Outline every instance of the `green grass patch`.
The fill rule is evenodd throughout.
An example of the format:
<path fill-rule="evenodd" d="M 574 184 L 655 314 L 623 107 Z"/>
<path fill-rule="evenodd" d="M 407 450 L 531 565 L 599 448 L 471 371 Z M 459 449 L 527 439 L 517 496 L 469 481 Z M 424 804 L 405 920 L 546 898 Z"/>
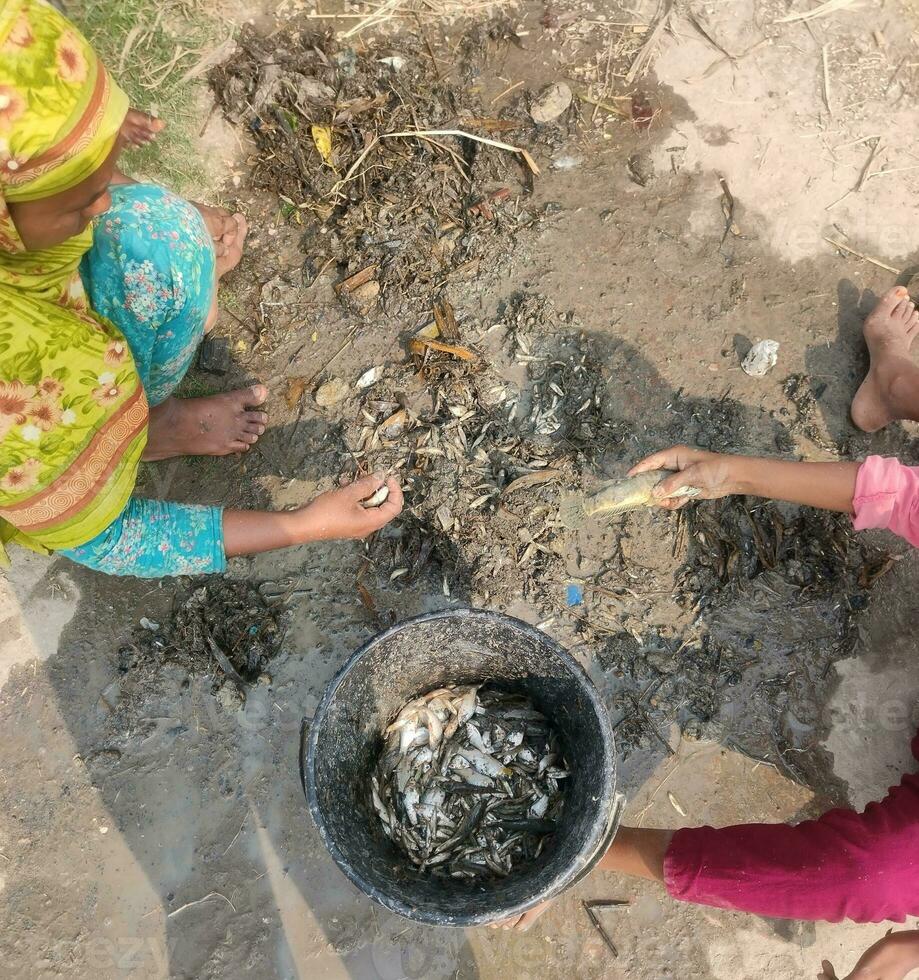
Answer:
<path fill-rule="evenodd" d="M 227 35 L 227 27 L 209 14 L 205 0 L 70 0 L 67 5 L 68 16 L 79 26 L 115 78 L 128 93 L 134 107 L 152 113 L 168 123 L 165 130 L 151 146 L 127 152 L 123 160 L 124 169 L 133 176 L 156 180 L 185 196 L 198 196 L 207 189 L 207 177 L 198 147 L 199 132 L 206 118 L 206 82 L 203 76 L 183 82 L 181 77 Z"/>

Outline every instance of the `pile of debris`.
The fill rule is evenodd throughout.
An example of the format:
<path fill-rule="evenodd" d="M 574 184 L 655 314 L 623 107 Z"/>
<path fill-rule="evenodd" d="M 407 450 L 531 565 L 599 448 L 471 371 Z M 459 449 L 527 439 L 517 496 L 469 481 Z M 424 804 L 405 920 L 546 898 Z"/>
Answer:
<path fill-rule="evenodd" d="M 505 22 L 496 20 L 465 33 L 455 51 L 453 65 L 436 57 L 426 40 L 407 34 L 398 36 L 398 48 L 381 41 L 342 47 L 331 35 L 287 30 L 263 37 L 250 28 L 243 31 L 235 58 L 211 72 L 211 83 L 229 120 L 247 125 L 258 148 L 250 170 L 253 186 L 277 192 L 289 220 L 304 224 L 303 246 L 313 276 L 333 266 L 338 278 L 359 275 L 360 281 L 343 289 L 358 314 L 372 314 L 381 295 L 393 314 L 440 284 L 473 278 L 486 256 L 498 257 L 508 240 L 536 221 L 525 200 L 537 167 L 523 144 L 511 145 L 506 140 L 533 142 L 537 131 L 521 93 L 503 102 L 499 119 L 472 82 L 497 44 L 512 36 Z"/>
<path fill-rule="evenodd" d="M 192 674 L 212 673 L 214 680 L 213 689 L 215 693 L 229 681 L 244 700 L 247 686 L 266 676 L 269 662 L 279 653 L 285 627 L 276 614 L 252 583 L 212 575 L 204 580 L 185 580 L 175 596 L 171 615 L 161 624 L 144 618 L 129 643 L 120 652 L 123 670 L 127 670 L 135 661 L 147 659 L 178 664 Z"/>
<path fill-rule="evenodd" d="M 344 423 L 345 467 L 350 461 L 358 473 L 383 472 L 400 476 L 406 496 L 404 518 L 375 538 L 371 556 L 379 575 L 390 582 L 411 586 L 428 574 L 448 594 L 460 594 L 482 602 L 504 597 L 500 582 L 517 591 L 523 579 L 523 595 L 543 605 L 563 571 L 550 543 L 558 528 L 556 495 L 560 486 L 575 487 L 597 460 L 597 448 L 617 426 L 602 418 L 599 375 L 587 340 L 576 333 L 559 336 L 539 333 L 545 315 L 557 322 L 555 311 L 542 297 L 520 297 L 509 305 L 501 321 L 491 325 L 485 333 L 501 336 L 501 355 L 494 359 L 466 340 L 449 303 L 436 304 L 434 320 L 409 342 L 409 359 L 403 364 L 371 369 L 356 383 L 351 422 Z M 523 387 L 507 379 L 508 368 L 524 369 L 529 379 Z M 548 585 L 539 570 L 554 581 Z"/>

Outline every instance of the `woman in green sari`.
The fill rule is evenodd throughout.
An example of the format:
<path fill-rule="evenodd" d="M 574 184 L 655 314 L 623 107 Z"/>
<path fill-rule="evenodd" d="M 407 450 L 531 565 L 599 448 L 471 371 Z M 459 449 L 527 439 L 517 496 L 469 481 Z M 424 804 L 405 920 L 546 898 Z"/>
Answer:
<path fill-rule="evenodd" d="M 189 204 L 157 186 L 132 183 L 115 169 L 122 148 L 152 140 L 162 124 L 134 110 L 80 33 L 44 0 L 7 0 L 0 10 L 0 537 L 42 552 L 55 551 L 104 572 L 147 576 L 222 571 L 227 558 L 327 537 L 364 537 L 398 515 L 402 501 L 398 485 L 391 481 L 389 499 L 379 508 L 365 509 L 360 503 L 384 483 L 374 477 L 323 495 L 300 510 L 280 513 L 236 511 L 133 497 L 139 462 L 189 454 L 219 455 L 247 450 L 264 430 L 268 417 L 259 408 L 268 394 L 261 385 L 208 398 L 178 399 L 173 395 L 214 312 L 217 278 L 239 261 L 246 227 L 240 216 Z"/>

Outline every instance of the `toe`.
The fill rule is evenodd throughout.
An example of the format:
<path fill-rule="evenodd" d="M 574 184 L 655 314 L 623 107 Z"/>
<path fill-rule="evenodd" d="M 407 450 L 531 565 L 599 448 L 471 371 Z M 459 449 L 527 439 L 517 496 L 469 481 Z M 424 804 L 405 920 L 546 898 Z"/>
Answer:
<path fill-rule="evenodd" d="M 248 445 L 252 445 L 259 439 L 258 435 L 252 432 L 244 431 L 238 435 L 238 440 Z"/>
<path fill-rule="evenodd" d="M 255 434 L 257 436 L 263 435 L 266 430 L 266 427 L 260 423 L 246 423 L 245 426 L 244 431 Z"/>
<path fill-rule="evenodd" d="M 259 411 L 246 411 L 243 422 L 248 426 L 261 426 L 263 432 L 268 422 L 268 417 L 267 413 Z"/>
<path fill-rule="evenodd" d="M 875 308 L 873 313 L 883 316 L 889 316 L 901 301 L 908 296 L 906 289 L 900 285 L 889 290 L 882 295 Z"/>
<path fill-rule="evenodd" d="M 894 308 L 890 315 L 891 319 L 903 321 L 906 320 L 914 309 L 911 303 L 908 299 L 902 299 Z"/>
<path fill-rule="evenodd" d="M 265 402 L 268 396 L 268 389 L 263 385 L 257 384 L 248 389 L 248 400 L 247 404 L 252 405 L 260 405 Z"/>

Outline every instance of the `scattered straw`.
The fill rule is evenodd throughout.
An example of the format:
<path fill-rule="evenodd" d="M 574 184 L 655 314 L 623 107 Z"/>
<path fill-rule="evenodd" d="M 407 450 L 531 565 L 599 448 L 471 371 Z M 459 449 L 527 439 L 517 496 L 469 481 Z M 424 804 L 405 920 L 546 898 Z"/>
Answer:
<path fill-rule="evenodd" d="M 790 15 L 776 20 L 775 23 L 788 23 L 812 20 L 829 14 L 845 8 L 852 4 L 855 0 L 827 0 L 809 11 Z"/>
<path fill-rule="evenodd" d="M 237 45 L 235 40 L 231 35 L 202 56 L 197 63 L 190 68 L 179 78 L 178 83 L 182 84 L 200 76 L 212 67 L 225 61 L 235 52 Z"/>
<path fill-rule="evenodd" d="M 643 45 L 636 56 L 626 76 L 626 83 L 630 85 L 649 65 L 653 52 L 661 35 L 668 25 L 674 4 L 674 0 L 664 0 L 664 7 Z"/>
<path fill-rule="evenodd" d="M 870 174 L 870 168 L 878 152 L 881 145 L 881 141 L 879 136 L 874 142 L 867 159 L 861 171 L 856 185 L 854 189 L 856 193 L 861 191 L 864 185 L 869 178 Z"/>
<path fill-rule="evenodd" d="M 519 155 L 524 161 L 534 176 L 540 175 L 540 169 L 526 149 L 459 130 L 447 129 L 449 130 L 411 130 L 382 134 L 379 139 L 392 138 L 418 138 L 422 139 L 439 136 L 450 136 L 468 139 Z"/>
<path fill-rule="evenodd" d="M 834 247 L 842 251 L 864 260 L 897 276 L 902 275 L 902 270 L 891 266 L 883 262 L 864 253 L 858 251 L 842 243 L 830 238 L 824 237 L 824 241 L 830 244 Z"/>
<path fill-rule="evenodd" d="M 868 174 L 869 179 L 874 177 L 890 175 L 892 174 L 919 170 L 919 164 L 910 166 L 891 168 L 874 171 Z"/>
<path fill-rule="evenodd" d="M 200 899 L 187 903 L 167 914 L 167 918 L 171 918 L 188 909 L 206 902 L 213 898 L 220 898 L 228 904 L 234 913 L 238 911 L 227 897 L 216 891 L 212 892 Z"/>
<path fill-rule="evenodd" d="M 480 0 L 470 3 L 463 0 L 385 0 L 369 13 L 363 15 L 339 14 L 309 14 L 308 18 L 351 18 L 356 16 L 361 18 L 358 23 L 341 34 L 342 38 L 349 38 L 371 27 L 377 27 L 394 18 L 429 16 L 434 17 L 468 16 L 509 3 L 513 0 Z"/>
<path fill-rule="evenodd" d="M 125 38 L 119 58 L 117 68 L 118 75 L 124 70 L 125 66 L 126 60 L 135 42 L 143 29 L 141 24 L 136 24 L 130 30 Z"/>
<path fill-rule="evenodd" d="M 524 84 L 524 80 L 521 80 L 511 85 L 492 99 L 490 104 L 493 105 Z"/>
<path fill-rule="evenodd" d="M 828 112 L 831 116 L 833 113 L 830 96 L 830 79 L 828 61 L 828 44 L 824 44 L 821 50 L 823 75 L 823 93 L 824 101 Z"/>

